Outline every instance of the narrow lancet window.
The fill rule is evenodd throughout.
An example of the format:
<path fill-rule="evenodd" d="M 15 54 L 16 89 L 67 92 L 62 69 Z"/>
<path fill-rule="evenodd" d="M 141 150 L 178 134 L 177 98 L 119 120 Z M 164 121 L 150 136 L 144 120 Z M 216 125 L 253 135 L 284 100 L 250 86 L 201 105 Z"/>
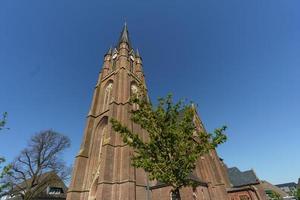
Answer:
<path fill-rule="evenodd" d="M 111 102 L 112 98 L 112 92 L 113 84 L 111 81 L 106 87 L 105 89 L 104 100 L 103 106 L 104 110 L 107 110 L 110 102 Z"/>
<path fill-rule="evenodd" d="M 130 62 L 129 60 L 130 64 L 130 72 L 132 72 L 133 74 L 134 70 L 134 58 L 131 54 L 130 58 Z"/>
<path fill-rule="evenodd" d="M 135 98 L 138 97 L 138 88 L 136 84 L 134 82 L 131 86 L 131 96 Z M 139 109 L 139 105 L 135 103 L 133 105 L 133 110 L 135 110 Z"/>

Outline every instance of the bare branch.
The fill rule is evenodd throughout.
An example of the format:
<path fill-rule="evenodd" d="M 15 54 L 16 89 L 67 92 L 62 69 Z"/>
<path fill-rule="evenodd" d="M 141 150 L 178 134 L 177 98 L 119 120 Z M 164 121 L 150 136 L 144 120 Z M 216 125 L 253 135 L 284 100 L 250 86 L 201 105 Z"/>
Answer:
<path fill-rule="evenodd" d="M 60 159 L 60 155 L 64 150 L 70 146 L 70 142 L 69 138 L 59 133 L 55 132 L 51 130 L 46 130 L 48 131 L 43 131 L 33 136 L 29 142 L 28 147 L 22 151 L 20 155 L 16 158 L 12 165 L 12 170 L 13 174 L 9 175 L 10 181 L 13 186 L 12 192 L 20 191 L 23 187 L 22 193 L 23 191 L 24 199 L 30 199 L 39 194 L 43 190 L 45 189 L 45 185 L 49 184 L 54 179 L 50 176 L 45 179 L 45 173 L 52 172 L 56 174 L 56 181 L 58 176 L 64 180 L 69 176 L 70 176 L 70 172 L 69 168 L 65 166 L 64 162 Z"/>

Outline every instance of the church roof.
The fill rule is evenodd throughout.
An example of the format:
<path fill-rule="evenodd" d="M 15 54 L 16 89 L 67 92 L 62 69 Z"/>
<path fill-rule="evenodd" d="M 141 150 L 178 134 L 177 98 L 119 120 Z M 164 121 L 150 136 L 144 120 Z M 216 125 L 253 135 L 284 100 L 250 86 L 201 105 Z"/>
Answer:
<path fill-rule="evenodd" d="M 192 173 L 190 175 L 189 173 L 188 179 L 193 181 L 198 185 L 207 186 L 207 183 L 203 181 L 201 181 L 201 180 L 196 174 Z M 170 186 L 164 183 L 163 182 L 157 181 L 157 183 L 150 187 L 151 190 L 154 189 L 165 187 L 168 186 Z"/>
<path fill-rule="evenodd" d="M 243 171 L 245 172 L 240 171 L 237 167 L 227 168 L 229 179 L 233 187 L 239 187 L 248 185 L 257 184 L 259 183 L 259 179 L 256 176 L 255 172 L 253 170 Z"/>

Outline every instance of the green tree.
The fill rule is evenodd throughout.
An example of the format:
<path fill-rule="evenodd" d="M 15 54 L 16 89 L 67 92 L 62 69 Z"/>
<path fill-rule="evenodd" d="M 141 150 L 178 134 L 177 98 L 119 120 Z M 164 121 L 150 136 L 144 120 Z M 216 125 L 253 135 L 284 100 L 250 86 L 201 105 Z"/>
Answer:
<path fill-rule="evenodd" d="M 9 187 L 9 184 L 7 183 L 3 183 L 3 177 L 10 173 L 11 166 L 10 165 L 4 166 L 1 165 L 5 162 L 5 158 L 1 156 L 0 157 L 0 195 L 1 193 L 4 189 L 5 189 Z M 0 131 L 4 129 L 7 121 L 7 113 L 6 111 L 3 115 L 1 120 L 0 121 Z"/>
<path fill-rule="evenodd" d="M 0 119 L 0 131 L 4 129 L 5 126 L 7 121 L 7 112 L 4 112 L 2 116 L 2 119 Z"/>
<path fill-rule="evenodd" d="M 279 193 L 276 192 L 272 190 L 270 190 L 266 191 L 266 192 L 268 196 L 271 200 L 282 200 L 282 199 Z"/>
<path fill-rule="evenodd" d="M 127 144 L 132 147 L 135 153 L 132 157 L 132 162 L 133 166 L 144 169 L 149 175 L 150 180 L 157 180 L 172 186 L 175 199 L 180 199 L 179 188 L 187 186 L 192 186 L 196 183 L 189 179 L 189 176 L 195 168 L 197 159 L 211 150 L 215 148 L 220 144 L 226 141 L 226 137 L 224 133 L 226 127 L 224 126 L 215 130 L 214 133 L 208 133 L 196 126 L 194 122 L 196 113 L 193 104 L 186 104 L 181 101 L 174 103 L 171 94 L 164 98 L 160 98 L 156 107 L 150 103 L 146 94 L 146 90 L 142 89 L 140 93 L 131 97 L 131 103 L 137 105 L 135 110 L 131 110 L 131 120 L 142 128 L 148 132 L 148 138 L 145 142 L 138 134 L 133 132 L 127 127 L 115 119 L 110 119 L 113 129 L 120 134 L 125 144 Z"/>
<path fill-rule="evenodd" d="M 300 200 L 300 188 L 297 188 L 294 193 L 295 198 L 298 200 Z"/>

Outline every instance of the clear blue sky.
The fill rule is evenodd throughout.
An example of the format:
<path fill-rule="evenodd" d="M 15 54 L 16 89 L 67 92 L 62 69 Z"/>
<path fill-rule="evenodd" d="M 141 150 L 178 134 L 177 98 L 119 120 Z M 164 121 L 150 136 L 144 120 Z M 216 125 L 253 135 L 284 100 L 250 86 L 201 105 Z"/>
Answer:
<path fill-rule="evenodd" d="M 85 118 L 90 106 L 93 89 L 102 64 L 103 56 L 109 46 L 116 43 L 125 18 L 128 24 L 133 47 L 138 47 L 143 58 L 147 83 L 152 101 L 172 91 L 176 98 L 187 98 L 197 103 L 202 120 L 209 131 L 224 124 L 228 126 L 229 141 L 218 149 L 219 154 L 229 166 L 236 166 L 243 170 L 254 168 L 260 178 L 276 183 L 295 181 L 300 177 L 300 160 L 299 156 L 300 138 L 300 11 L 300 0 L 294 0 L 209 0 L 185 1 L 181 0 L 163 1 L 128 1 L 28 0 L 0 0 L 0 112 L 8 111 L 10 130 L 0 135 L 0 154 L 11 160 L 25 147 L 28 140 L 33 133 L 51 128 L 69 136 L 72 141 L 72 146 L 65 154 L 66 163 L 72 164 L 80 144 L 85 124 Z"/>

